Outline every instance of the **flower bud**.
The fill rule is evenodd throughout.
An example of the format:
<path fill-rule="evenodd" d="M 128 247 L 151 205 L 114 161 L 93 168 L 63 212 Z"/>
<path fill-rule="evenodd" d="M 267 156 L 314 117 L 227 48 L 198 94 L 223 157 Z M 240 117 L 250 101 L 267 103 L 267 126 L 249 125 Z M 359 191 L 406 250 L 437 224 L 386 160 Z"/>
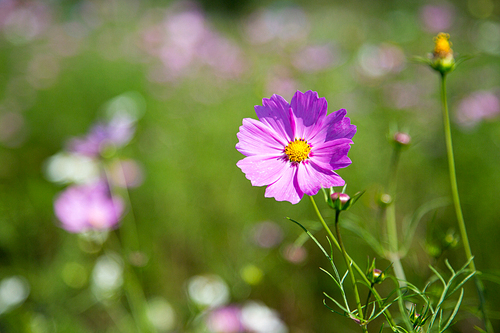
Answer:
<path fill-rule="evenodd" d="M 339 200 L 341 204 L 345 204 L 350 198 L 348 194 L 336 192 L 331 194 L 331 197 L 333 201 Z"/>
<path fill-rule="evenodd" d="M 410 144 L 411 138 L 409 134 L 401 132 L 396 132 L 393 137 L 394 142 L 402 146 L 407 146 Z"/>
<path fill-rule="evenodd" d="M 385 279 L 385 274 L 379 269 L 373 268 L 373 267 L 368 271 L 367 276 L 367 277 L 372 284 L 378 284 L 384 281 Z"/>
<path fill-rule="evenodd" d="M 443 247 L 447 249 L 449 248 L 453 248 L 457 246 L 459 241 L 459 237 L 455 234 L 454 230 L 448 230 L 443 240 Z"/>
<path fill-rule="evenodd" d="M 335 210 L 340 211 L 345 210 L 349 208 L 349 204 L 350 198 L 348 194 L 336 192 L 331 194 L 332 206 Z"/>
<path fill-rule="evenodd" d="M 449 41 L 449 34 L 444 33 L 440 33 L 434 38 L 435 46 L 432 54 L 431 63 L 431 67 L 436 70 L 443 74 L 450 72 L 454 69 L 455 64 L 455 60 L 453 55 L 453 51 L 451 48 L 451 44 Z"/>
<path fill-rule="evenodd" d="M 333 188 L 330 188 L 329 195 L 324 189 L 325 199 L 329 207 L 337 211 L 345 211 L 349 209 L 361 196 L 365 191 L 355 193 L 351 198 L 347 193 L 342 193 L 345 191 L 345 185 L 343 191 L 343 192 L 334 192 Z"/>
<path fill-rule="evenodd" d="M 384 208 L 386 207 L 392 203 L 393 199 L 391 195 L 387 193 L 382 193 L 378 195 L 376 199 L 378 205 Z"/>

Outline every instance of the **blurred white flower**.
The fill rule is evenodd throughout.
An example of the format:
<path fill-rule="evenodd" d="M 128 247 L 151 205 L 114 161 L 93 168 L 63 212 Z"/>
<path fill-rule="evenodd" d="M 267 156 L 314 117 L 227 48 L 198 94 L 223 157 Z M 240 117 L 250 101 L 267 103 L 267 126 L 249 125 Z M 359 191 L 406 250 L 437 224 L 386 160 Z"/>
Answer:
<path fill-rule="evenodd" d="M 243 306 L 241 312 L 241 317 L 243 325 L 248 331 L 258 333 L 284 333 L 288 332 L 288 329 L 279 317 L 277 312 L 258 302 L 250 301 Z"/>
<path fill-rule="evenodd" d="M 12 276 L 4 279 L 0 283 L 0 314 L 10 310 L 24 302 L 28 296 L 30 292 L 30 287 L 28 283 L 24 277 L 18 276 Z"/>
<path fill-rule="evenodd" d="M 174 310 L 168 301 L 161 297 L 156 297 L 149 300 L 146 312 L 148 318 L 155 328 L 160 332 L 164 332 L 171 331 L 175 326 L 175 314 Z"/>
<path fill-rule="evenodd" d="M 195 303 L 201 306 L 216 307 L 226 304 L 229 300 L 230 296 L 229 289 L 223 279 L 216 275 L 208 275 L 204 276 L 195 276 L 190 279 L 187 286 L 189 296 Z"/>
<path fill-rule="evenodd" d="M 72 183 L 83 184 L 95 182 L 99 177 L 99 165 L 94 159 L 80 154 L 76 154 L 61 152 L 50 157 L 45 164 L 45 176 L 49 181 L 57 183 Z"/>
<path fill-rule="evenodd" d="M 114 295 L 115 291 L 123 285 L 123 263 L 120 257 L 113 253 L 109 253 L 98 258 L 94 267 L 92 274 L 92 290 L 97 298 L 100 299 L 108 298 Z"/>

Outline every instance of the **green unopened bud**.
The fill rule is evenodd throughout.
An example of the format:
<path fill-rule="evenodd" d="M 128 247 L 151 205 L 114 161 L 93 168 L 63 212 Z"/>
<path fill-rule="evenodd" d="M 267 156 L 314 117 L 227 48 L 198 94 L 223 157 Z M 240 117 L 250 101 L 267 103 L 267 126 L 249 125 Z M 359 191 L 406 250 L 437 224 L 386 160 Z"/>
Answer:
<path fill-rule="evenodd" d="M 365 275 L 371 283 L 372 285 L 377 284 L 378 284 L 384 281 L 385 277 L 385 275 L 383 271 L 379 269 L 375 268 L 375 258 L 374 258 L 370 266 L 369 266 Z"/>
<path fill-rule="evenodd" d="M 454 230 L 448 230 L 443 240 L 443 244 L 445 248 L 453 248 L 457 246 L 459 241 L 459 237 L 455 234 Z"/>
<path fill-rule="evenodd" d="M 379 269 L 373 268 L 375 269 L 370 269 L 367 275 L 367 277 L 372 284 L 378 284 L 384 281 L 385 279 L 385 274 Z"/>
<path fill-rule="evenodd" d="M 455 61 L 451 47 L 451 43 L 449 41 L 450 35 L 445 33 L 440 33 L 434 38 L 435 46 L 434 50 L 432 54 L 432 58 L 431 67 L 436 70 L 443 74 L 450 72 L 454 69 L 455 65 Z"/>
<path fill-rule="evenodd" d="M 382 207 L 384 208 L 391 204 L 393 200 L 391 195 L 390 195 L 386 193 L 382 193 L 377 196 L 377 204 Z"/>

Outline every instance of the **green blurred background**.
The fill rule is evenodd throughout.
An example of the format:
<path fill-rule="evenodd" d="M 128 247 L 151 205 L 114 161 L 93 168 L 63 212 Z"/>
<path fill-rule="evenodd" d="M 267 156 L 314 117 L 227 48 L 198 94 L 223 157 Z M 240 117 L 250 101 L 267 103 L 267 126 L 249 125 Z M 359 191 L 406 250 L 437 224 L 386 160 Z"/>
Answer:
<path fill-rule="evenodd" d="M 264 198 L 264 188 L 254 188 L 235 164 L 243 156 L 235 150 L 236 134 L 244 117 L 256 118 L 252 107 L 276 92 L 289 101 L 296 90 L 314 90 L 328 101 L 330 112 L 344 108 L 358 129 L 349 155 L 354 163 L 338 173 L 348 182 L 347 193 L 368 190 L 349 216 L 376 236 L 384 231 L 375 198 L 387 183 L 391 148 L 386 136 L 394 127 L 412 135 L 412 147 L 403 153 L 398 176 L 398 221 L 403 221 L 422 205 L 450 195 L 437 74 L 425 66 L 411 62 L 413 55 L 426 56 L 433 49 L 433 38 L 440 30 L 450 33 L 455 55 L 475 55 L 449 75 L 448 88 L 459 190 L 477 269 L 498 276 L 500 265 L 500 207 L 497 196 L 500 180 L 500 5 L 492 0 L 466 1 L 278 1 L 274 2 L 206 0 L 199 2 L 141 1 L 28 1 L 0 0 L 0 301 L 0 332 L 134 332 L 127 296 L 120 286 L 109 296 L 99 298 L 95 290 L 95 264 L 105 253 L 131 260 L 132 268 L 146 300 L 162 300 L 158 316 L 171 318 L 155 329 L 166 332 L 206 332 L 199 318 L 203 312 L 186 289 L 193 276 L 218 276 L 229 289 L 228 303 L 240 304 L 253 299 L 276 311 L 289 332 L 360 332 L 354 322 L 332 313 L 322 304 L 323 292 L 339 296 L 335 287 L 317 267 L 329 264 L 312 242 L 305 242 L 300 256 L 290 257 L 285 250 L 301 236 L 301 230 L 284 217 L 291 217 L 314 230 L 317 222 L 308 198 L 296 205 Z M 111 233 L 103 244 L 61 229 L 52 209 L 55 196 L 66 186 L 48 181 L 45 165 L 50 157 L 64 149 L 69 138 L 84 135 L 103 115 L 106 102 L 131 92 L 144 108 L 134 137 L 128 145 L 112 154 L 112 158 L 133 159 L 141 169 L 144 183 L 129 190 L 128 208 L 119 228 Z M 451 205 L 424 215 L 408 256 L 403 261 L 408 280 L 421 287 L 430 276 L 429 263 L 444 271 L 444 257 L 457 267 L 466 261 L 461 243 L 439 255 L 446 233 L 459 232 Z M 475 332 L 477 296 L 471 281 L 454 332 Z M 343 232 L 347 249 L 361 266 L 376 255 L 363 239 L 349 231 Z M 500 289 L 497 283 L 485 281 L 487 305 L 494 326 L 500 331 Z M 317 201 L 326 217 L 333 216 L 318 194 Z M 390 264 L 384 259 L 376 260 L 382 269 Z M 324 241 L 325 233 L 317 232 L 317 238 Z M 390 281 L 380 290 L 391 290 Z"/>

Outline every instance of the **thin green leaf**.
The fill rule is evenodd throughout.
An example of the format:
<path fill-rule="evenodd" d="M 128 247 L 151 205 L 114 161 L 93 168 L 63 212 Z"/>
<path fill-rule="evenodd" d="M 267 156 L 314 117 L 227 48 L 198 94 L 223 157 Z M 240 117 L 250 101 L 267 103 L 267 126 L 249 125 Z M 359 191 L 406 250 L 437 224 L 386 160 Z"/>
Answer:
<path fill-rule="evenodd" d="M 445 261 L 445 264 L 451 272 L 453 276 L 454 275 L 456 274 L 454 270 L 450 264 L 447 258 Z"/>
<path fill-rule="evenodd" d="M 454 293 L 460 288 L 472 277 L 476 274 L 476 272 L 472 272 L 461 281 L 449 294 L 450 295 Z"/>
<path fill-rule="evenodd" d="M 379 257 L 384 257 L 384 248 L 372 234 L 367 230 L 363 228 L 353 221 L 348 219 L 343 219 L 343 227 L 358 235 L 361 238 L 376 252 Z"/>
<path fill-rule="evenodd" d="M 332 278 L 332 279 L 337 285 L 341 290 L 342 288 L 341 286 L 335 277 L 328 271 L 324 269 L 321 267 L 318 268 L 325 273 Z"/>
<path fill-rule="evenodd" d="M 349 272 L 350 271 L 346 271 L 346 272 L 342 278 L 340 282 L 342 285 L 344 283 L 345 279 L 347 276 Z"/>
<path fill-rule="evenodd" d="M 335 303 L 339 308 L 348 313 L 351 313 L 350 309 L 343 307 L 340 303 L 333 298 L 328 295 L 329 294 L 323 293 L 326 297 Z"/>
<path fill-rule="evenodd" d="M 313 235 L 303 226 L 298 222 L 288 217 L 287 218 L 287 219 L 295 223 L 301 227 L 309 236 L 316 244 L 321 250 L 328 259 L 330 260 L 330 256 L 328 254 L 325 250 Z"/>
<path fill-rule="evenodd" d="M 439 198 L 428 202 L 424 204 L 417 209 L 408 223 L 403 223 L 403 230 L 404 238 L 403 245 L 401 249 L 402 256 L 406 255 L 409 250 L 418 225 L 424 216 L 429 212 L 438 208 L 446 206 L 451 203 L 449 198 Z"/>
<path fill-rule="evenodd" d="M 440 330 L 440 333 L 443 333 L 452 323 L 458 311 L 463 299 L 464 290 L 462 289 L 458 300 L 453 311 L 448 320 L 445 326 L 445 327 Z"/>
<path fill-rule="evenodd" d="M 333 309 L 328 305 L 327 306 L 326 301 L 324 298 L 323 301 L 324 306 L 328 308 L 331 312 L 344 316 L 349 318 L 346 314 L 346 312 L 342 313 L 339 312 Z"/>
<path fill-rule="evenodd" d="M 430 265 L 429 266 L 429 267 L 440 280 L 443 284 L 444 287 L 446 287 L 446 283 L 444 279 L 441 275 L 435 268 Z"/>

